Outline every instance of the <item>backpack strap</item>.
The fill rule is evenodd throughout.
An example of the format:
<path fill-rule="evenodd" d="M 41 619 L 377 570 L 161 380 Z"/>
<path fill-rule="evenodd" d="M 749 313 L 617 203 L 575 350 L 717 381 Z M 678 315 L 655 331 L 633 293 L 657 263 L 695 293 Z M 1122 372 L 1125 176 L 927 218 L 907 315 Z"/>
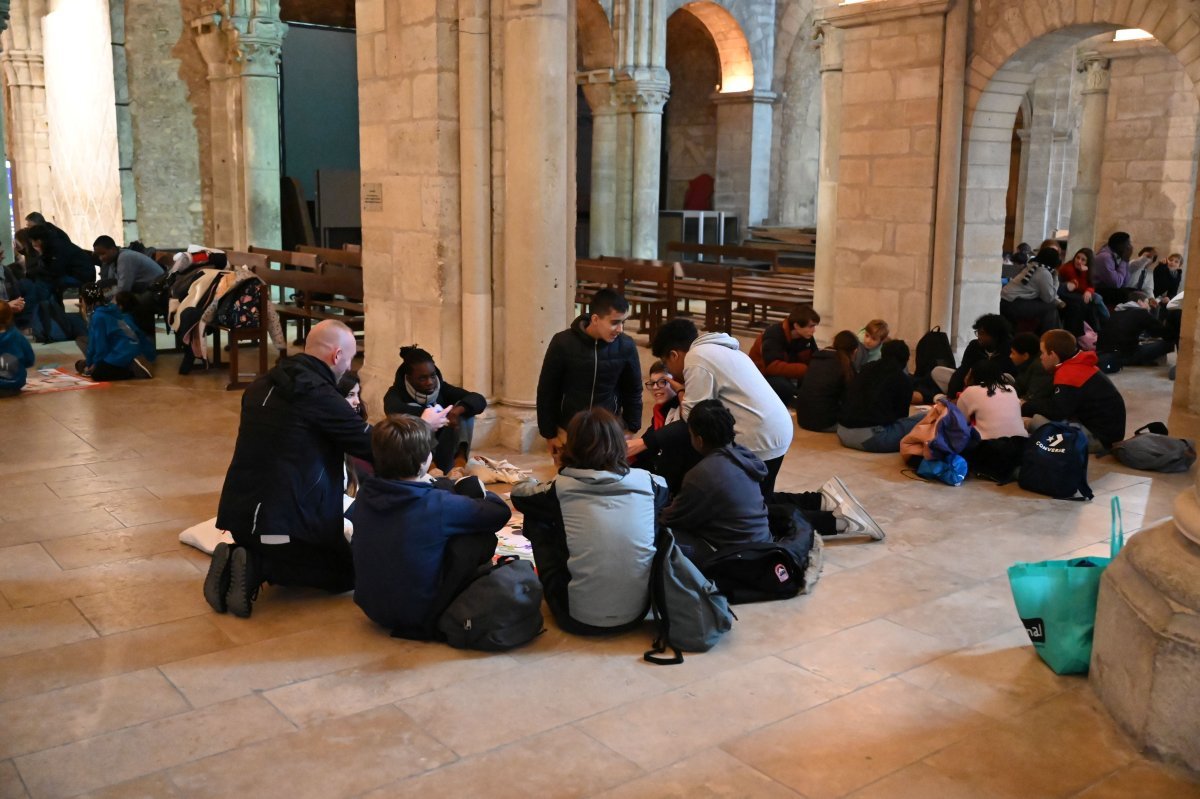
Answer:
<path fill-rule="evenodd" d="M 670 643 L 669 631 L 670 623 L 665 599 L 666 591 L 666 560 L 674 544 L 673 536 L 666 530 L 661 530 L 656 539 L 656 549 L 651 572 L 651 604 L 658 630 L 651 649 L 643 654 L 644 661 L 657 665 L 672 665 L 682 663 L 684 659 L 681 651 Z M 664 654 L 669 648 L 673 654 L 668 656 Z"/>

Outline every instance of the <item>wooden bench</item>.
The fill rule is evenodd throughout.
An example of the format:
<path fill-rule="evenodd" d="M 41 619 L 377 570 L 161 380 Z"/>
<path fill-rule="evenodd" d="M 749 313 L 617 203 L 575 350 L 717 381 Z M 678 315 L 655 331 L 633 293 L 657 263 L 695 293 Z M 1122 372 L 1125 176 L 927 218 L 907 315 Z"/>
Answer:
<path fill-rule="evenodd" d="M 357 333 L 362 333 L 365 323 L 365 306 L 363 300 L 362 274 L 360 269 L 320 263 L 315 271 L 294 270 L 290 271 L 269 269 L 266 265 L 256 272 L 268 285 L 293 290 L 296 300 L 276 305 L 276 311 L 282 321 L 286 319 L 295 319 L 307 330 L 313 322 L 328 320 L 341 321 Z"/>
<path fill-rule="evenodd" d="M 589 259 L 577 259 L 576 264 L 576 281 L 575 304 L 582 307 L 580 313 L 586 313 L 594 293 L 601 288 L 613 288 L 619 291 L 623 290 L 625 278 L 623 269 L 608 262 Z"/>
<path fill-rule="evenodd" d="M 705 312 L 705 329 L 709 331 L 720 331 L 730 334 L 732 327 L 733 290 L 734 269 L 724 266 L 695 262 L 687 262 L 679 265 L 674 282 L 674 298 L 677 303 L 681 300 L 685 303 L 684 313 L 690 313 L 689 301 L 703 301 Z"/>
<path fill-rule="evenodd" d="M 624 276 L 623 294 L 630 303 L 639 322 L 639 332 L 645 332 L 652 341 L 660 325 L 668 320 L 675 308 L 674 291 L 675 263 L 643 259 L 610 259 L 606 257 L 602 261 L 611 263 L 619 260 Z"/>
<path fill-rule="evenodd" d="M 297 252 L 316 255 L 320 262 L 362 268 L 362 254 L 361 249 L 357 250 L 324 248 L 305 245 L 301 245 L 297 248 Z"/>
<path fill-rule="evenodd" d="M 232 390 L 246 387 L 257 377 L 266 373 L 268 369 L 268 330 L 267 315 L 261 301 L 266 293 L 260 292 L 260 305 L 258 309 L 259 325 L 255 327 L 229 328 L 218 324 L 215 319 L 210 327 L 213 337 L 213 366 L 221 366 L 221 350 L 220 331 L 226 331 L 229 345 L 229 381 L 225 389 Z M 267 259 L 265 255 L 227 250 L 228 267 L 245 266 L 258 275 L 267 268 Z M 258 349 L 258 367 L 256 372 L 249 374 L 249 380 L 243 380 L 243 374 L 240 369 L 239 351 L 242 343 L 256 341 Z"/>
<path fill-rule="evenodd" d="M 673 241 L 667 245 L 668 252 L 683 255 L 698 256 L 685 260 L 720 264 L 733 267 L 739 267 L 764 271 L 779 271 L 779 253 L 769 250 L 745 247 L 688 243 Z"/>

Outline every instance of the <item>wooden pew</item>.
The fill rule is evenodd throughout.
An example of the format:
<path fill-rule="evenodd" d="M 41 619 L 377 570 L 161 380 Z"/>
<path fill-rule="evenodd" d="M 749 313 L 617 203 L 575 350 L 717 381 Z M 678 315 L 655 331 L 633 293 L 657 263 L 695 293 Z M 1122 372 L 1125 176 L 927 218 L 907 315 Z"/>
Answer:
<path fill-rule="evenodd" d="M 619 292 L 623 290 L 625 277 L 623 269 L 614 265 L 610 262 L 590 259 L 577 259 L 576 264 L 576 283 L 575 304 L 582 307 L 581 313 L 585 313 L 594 293 L 601 288 L 616 288 Z"/>
<path fill-rule="evenodd" d="M 703 302 L 705 311 L 705 329 L 709 331 L 720 331 L 730 334 L 732 327 L 733 292 L 734 270 L 725 266 L 695 262 L 687 262 L 679 265 L 674 284 L 674 297 L 676 302 L 681 300 L 685 302 L 684 313 L 689 313 L 688 302 L 693 301 Z"/>
<path fill-rule="evenodd" d="M 301 245 L 297 248 L 298 252 L 316 255 L 321 262 L 362 268 L 362 254 L 361 250 L 356 251 L 345 249 L 324 248 L 305 245 Z"/>

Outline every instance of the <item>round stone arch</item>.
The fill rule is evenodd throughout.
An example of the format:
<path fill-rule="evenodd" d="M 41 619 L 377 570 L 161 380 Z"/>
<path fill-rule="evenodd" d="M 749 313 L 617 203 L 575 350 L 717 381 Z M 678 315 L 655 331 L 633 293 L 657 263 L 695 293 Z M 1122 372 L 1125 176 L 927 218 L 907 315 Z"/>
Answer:
<path fill-rule="evenodd" d="M 721 92 L 741 92 L 763 87 L 756 86 L 756 75 L 770 75 L 770 53 L 762 54 L 760 49 L 759 58 L 755 57 L 744 27 L 732 9 L 711 0 L 695 0 L 691 2 L 669 2 L 665 10 L 668 17 L 679 10 L 686 11 L 700 21 L 712 38 L 717 50 L 720 63 Z M 752 5 L 751 3 L 730 3 L 731 6 Z"/>
<path fill-rule="evenodd" d="M 577 61 L 578 69 L 583 72 L 613 68 L 615 64 L 615 46 L 613 33 L 608 15 L 600 0 L 578 0 L 576 16 L 577 46 Z"/>
<path fill-rule="evenodd" d="M 1034 79 L 1038 66 L 1062 51 L 1098 34 L 1124 28 L 1142 28 L 1178 56 L 1195 87 L 1200 84 L 1200 23 L 1190 10 L 1191 4 L 1152 0 L 1138 14 L 1123 18 L 1114 14 L 1113 4 L 1100 1 L 1082 0 L 1064 9 L 1053 3 L 1036 9 L 1025 3 L 1020 8 L 1001 0 L 984 0 L 975 15 L 966 81 L 963 166 L 961 173 L 954 302 L 954 343 L 961 347 L 969 337 L 973 320 L 981 314 L 995 311 L 999 299 L 998 262 L 1003 240 L 1012 132 L 1018 110 Z M 1198 254 L 1200 225 L 1193 224 L 1189 253 Z"/>

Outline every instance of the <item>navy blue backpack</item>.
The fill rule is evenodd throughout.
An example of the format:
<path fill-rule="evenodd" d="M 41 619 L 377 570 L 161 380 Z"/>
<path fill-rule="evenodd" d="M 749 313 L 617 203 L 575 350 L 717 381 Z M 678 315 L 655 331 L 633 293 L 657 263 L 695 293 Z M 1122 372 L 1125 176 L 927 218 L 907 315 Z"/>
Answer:
<path fill-rule="evenodd" d="M 1018 482 L 1022 489 L 1060 499 L 1091 500 L 1094 496 L 1087 482 L 1088 444 L 1086 432 L 1063 422 L 1050 422 L 1041 426 L 1028 439 L 1023 452 Z"/>

